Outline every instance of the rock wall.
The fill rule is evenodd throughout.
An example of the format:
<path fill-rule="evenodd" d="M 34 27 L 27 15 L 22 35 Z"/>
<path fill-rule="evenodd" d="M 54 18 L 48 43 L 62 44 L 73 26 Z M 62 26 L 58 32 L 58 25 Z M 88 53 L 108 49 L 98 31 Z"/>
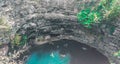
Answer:
<path fill-rule="evenodd" d="M 56 40 L 65 39 L 70 39 L 75 40 L 80 42 L 91 46 L 95 48 L 99 51 L 106 56 L 107 56 L 111 63 L 120 64 L 120 60 L 119 57 L 114 57 L 113 54 L 119 50 L 120 50 L 120 23 L 119 16 L 117 20 L 112 20 L 113 24 L 116 26 L 115 31 L 111 34 L 110 35 L 109 27 L 107 28 L 104 26 L 107 24 L 103 24 L 100 28 L 96 26 L 91 29 L 84 28 L 84 27 L 77 22 L 76 13 L 77 13 L 82 9 L 90 5 L 93 6 L 95 4 L 91 5 L 92 2 L 89 0 L 80 0 L 82 1 L 74 0 L 63 0 L 65 1 L 59 0 L 0 0 L 0 16 L 3 20 L 5 17 L 5 25 L 2 24 L 0 27 L 0 43 L 2 44 L 6 44 L 11 43 L 11 41 L 17 33 L 20 34 L 27 34 L 28 36 L 28 41 L 29 45 L 34 45 L 32 44 L 38 45 L 42 44 Z M 88 5 L 84 7 L 83 4 L 83 3 L 85 3 Z M 96 3 L 99 2 L 94 0 L 94 3 L 98 4 Z M 117 22 L 114 22 L 115 21 Z"/>

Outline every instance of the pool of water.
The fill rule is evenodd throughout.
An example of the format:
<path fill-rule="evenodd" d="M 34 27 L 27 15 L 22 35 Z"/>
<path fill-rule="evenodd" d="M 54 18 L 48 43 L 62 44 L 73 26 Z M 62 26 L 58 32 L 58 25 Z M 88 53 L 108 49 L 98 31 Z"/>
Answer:
<path fill-rule="evenodd" d="M 69 64 L 70 60 L 70 56 L 68 54 L 63 56 L 58 53 L 60 52 L 57 51 L 52 52 L 50 53 L 51 52 L 45 53 L 33 53 L 29 58 L 26 63 L 27 64 Z"/>
<path fill-rule="evenodd" d="M 70 40 L 58 40 L 60 41 L 56 41 L 52 42 L 55 44 L 51 44 L 47 43 L 42 45 L 36 46 L 35 45 L 32 49 L 31 47 L 31 51 L 30 55 L 26 61 L 25 64 L 110 64 L 107 58 L 108 57 L 106 57 L 96 50 L 96 49 L 89 46 L 76 41 Z"/>

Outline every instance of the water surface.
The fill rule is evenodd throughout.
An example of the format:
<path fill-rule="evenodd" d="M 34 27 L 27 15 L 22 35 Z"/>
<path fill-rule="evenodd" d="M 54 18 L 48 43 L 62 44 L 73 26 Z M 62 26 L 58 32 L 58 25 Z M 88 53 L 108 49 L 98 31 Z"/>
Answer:
<path fill-rule="evenodd" d="M 67 40 L 63 39 L 65 40 L 54 41 L 53 43 L 55 44 L 50 44 L 48 43 L 38 46 L 33 47 L 31 50 L 32 53 L 31 54 L 27 60 L 26 59 L 26 64 L 110 64 L 107 58 L 108 57 L 106 57 L 102 54 L 96 50 L 96 49 L 89 46 L 76 41 L 71 40 Z"/>

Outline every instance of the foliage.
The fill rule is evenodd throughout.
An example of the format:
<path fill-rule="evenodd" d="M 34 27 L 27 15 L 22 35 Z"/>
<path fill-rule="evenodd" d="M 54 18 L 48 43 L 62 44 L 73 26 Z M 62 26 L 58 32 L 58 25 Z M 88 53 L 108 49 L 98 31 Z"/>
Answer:
<path fill-rule="evenodd" d="M 118 56 L 116 57 L 120 56 L 120 49 L 119 51 L 114 53 L 114 56 Z"/>
<path fill-rule="evenodd" d="M 19 45 L 20 44 L 21 36 L 18 34 L 16 34 L 12 43 L 15 45 Z"/>
<path fill-rule="evenodd" d="M 90 8 L 92 7 L 88 8 L 87 8 L 81 11 L 77 14 L 77 17 L 79 21 L 79 23 L 83 25 L 83 26 L 88 28 L 92 28 L 92 25 L 97 24 L 103 23 L 102 22 L 103 20 L 107 20 L 112 18 L 118 16 L 120 12 L 120 5 L 118 3 L 120 2 L 117 0 L 101 0 L 99 4 L 95 7 Z"/>
<path fill-rule="evenodd" d="M 83 24 L 85 27 L 90 27 L 91 29 L 91 26 L 89 26 L 95 22 L 95 23 L 99 23 L 98 22 L 100 19 L 101 18 L 100 13 L 93 11 L 89 10 L 91 9 L 86 9 L 84 11 L 83 9 L 80 13 L 79 12 L 77 16 L 78 16 L 79 23 Z"/>
<path fill-rule="evenodd" d="M 111 36 L 115 30 L 115 26 L 111 26 L 113 25 L 109 26 L 109 29 Z"/>
<path fill-rule="evenodd" d="M 0 29 L 2 30 L 9 31 L 11 27 L 10 26 L 7 22 L 7 19 L 5 17 L 1 17 L 0 20 Z"/>
<path fill-rule="evenodd" d="M 2 18 L 0 18 L 0 24 L 1 26 L 4 22 Z"/>
<path fill-rule="evenodd" d="M 20 36 L 19 34 L 16 34 L 14 38 L 12 43 L 14 44 L 12 45 L 21 46 L 22 46 L 26 44 L 27 42 L 27 36 L 25 35 Z"/>

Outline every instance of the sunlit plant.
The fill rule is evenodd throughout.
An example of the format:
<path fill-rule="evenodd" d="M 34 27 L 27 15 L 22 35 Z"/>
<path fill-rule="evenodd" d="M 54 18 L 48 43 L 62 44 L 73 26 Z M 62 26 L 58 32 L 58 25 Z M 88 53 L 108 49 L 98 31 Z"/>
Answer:
<path fill-rule="evenodd" d="M 26 44 L 27 42 L 27 36 L 26 35 L 22 35 L 16 34 L 13 40 L 12 39 L 12 44 L 16 46 L 22 46 Z"/>
<path fill-rule="evenodd" d="M 119 51 L 114 53 L 113 55 L 116 57 L 120 56 L 120 49 Z"/>
<path fill-rule="evenodd" d="M 9 24 L 7 23 L 7 19 L 4 17 L 0 17 L 0 29 L 2 30 L 9 31 L 11 28 Z"/>
<path fill-rule="evenodd" d="M 86 10 L 82 10 L 79 14 L 78 12 L 77 18 L 78 16 L 79 23 L 83 24 L 86 28 L 87 27 L 91 28 L 91 24 L 96 23 L 100 23 L 98 22 L 101 18 L 100 13 L 93 11 L 89 9 L 84 9 Z"/>
<path fill-rule="evenodd" d="M 80 24 L 81 24 L 85 27 L 90 28 L 92 28 L 92 25 L 95 24 L 100 24 L 102 21 L 103 19 L 104 21 L 110 19 L 119 15 L 120 11 L 120 5 L 118 0 L 101 0 L 97 6 L 90 8 L 92 7 L 89 7 L 85 9 L 80 11 L 77 15 L 78 20 Z"/>

